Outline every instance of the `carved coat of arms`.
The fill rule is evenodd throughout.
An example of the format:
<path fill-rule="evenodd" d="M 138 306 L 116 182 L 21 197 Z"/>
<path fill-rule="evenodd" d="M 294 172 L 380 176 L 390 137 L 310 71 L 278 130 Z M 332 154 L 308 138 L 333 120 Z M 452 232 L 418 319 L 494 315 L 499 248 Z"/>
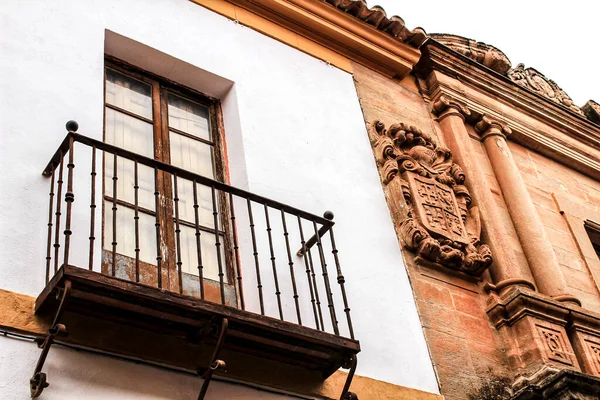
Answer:
<path fill-rule="evenodd" d="M 438 145 L 430 135 L 415 128 L 402 124 L 395 124 L 386 129 L 384 125 L 378 121 L 368 128 L 371 141 L 384 185 L 395 183 L 401 190 L 406 206 L 406 212 L 399 227 L 399 234 L 406 248 L 415 252 L 422 259 L 473 275 L 480 275 L 492 262 L 492 256 L 488 246 L 480 244 L 481 225 L 477 207 L 471 205 L 471 198 L 465 185 L 465 175 L 460 167 L 452 161 L 452 155 L 449 150 Z"/>

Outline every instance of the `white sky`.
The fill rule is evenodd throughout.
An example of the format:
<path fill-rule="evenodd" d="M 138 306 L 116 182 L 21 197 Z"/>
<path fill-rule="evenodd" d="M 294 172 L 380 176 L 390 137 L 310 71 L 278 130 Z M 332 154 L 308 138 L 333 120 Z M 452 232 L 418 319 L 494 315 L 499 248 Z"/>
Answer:
<path fill-rule="evenodd" d="M 419 26 L 423 28 L 429 33 L 449 33 L 466 37 L 495 46 L 504 52 L 512 62 L 513 67 L 520 63 L 524 63 L 526 67 L 533 67 L 558 84 L 574 101 L 576 105 L 581 106 L 591 98 L 600 103 L 600 50 L 598 44 L 600 36 L 598 13 L 600 12 L 600 0 L 541 1 L 537 0 L 506 1 L 464 0 L 367 0 L 369 6 L 380 5 L 385 9 L 388 16 L 399 15 L 410 29 Z"/>

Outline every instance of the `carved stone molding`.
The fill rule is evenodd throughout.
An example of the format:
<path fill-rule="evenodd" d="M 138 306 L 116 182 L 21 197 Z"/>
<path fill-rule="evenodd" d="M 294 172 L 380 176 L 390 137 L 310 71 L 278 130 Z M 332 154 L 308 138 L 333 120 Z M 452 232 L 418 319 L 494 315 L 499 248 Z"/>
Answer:
<path fill-rule="evenodd" d="M 589 120 L 597 124 L 600 124 L 600 104 L 599 104 L 592 100 L 589 100 L 581 109 L 584 114 L 587 118 Z"/>
<path fill-rule="evenodd" d="M 403 19 L 397 16 L 387 17 L 385 10 L 379 6 L 368 7 L 366 0 L 324 0 L 328 3 L 348 14 L 352 15 L 361 20 L 373 26 L 377 29 L 390 35 L 396 39 L 409 44 L 414 47 L 419 48 L 428 36 L 422 28 L 417 28 L 410 30 L 406 27 Z"/>
<path fill-rule="evenodd" d="M 501 295 L 492 295 L 488 300 L 487 313 L 492 323 L 507 339 L 507 344 L 514 349 L 509 352 L 518 377 L 514 386 L 520 389 L 524 385 L 532 384 L 536 385 L 551 374 L 563 369 L 581 370 L 590 377 L 595 376 L 600 378 L 600 314 L 583 308 L 551 299 L 539 293 L 520 288 L 513 288 Z"/>
<path fill-rule="evenodd" d="M 545 77 L 542 73 L 531 67 L 525 68 L 524 64 L 520 63 L 514 68 L 508 71 L 507 75 L 511 80 L 519 85 L 532 91 L 552 101 L 565 107 L 578 114 L 583 114 L 580 108 L 573 104 L 573 100 L 552 80 Z"/>
<path fill-rule="evenodd" d="M 432 102 L 432 113 L 442 119 L 451 114 L 452 113 L 456 113 L 464 119 L 471 116 L 471 112 L 467 106 L 459 102 L 452 98 L 445 95 L 440 95 L 437 99 Z"/>
<path fill-rule="evenodd" d="M 406 248 L 416 253 L 420 259 L 442 265 L 477 277 L 492 264 L 491 251 L 487 245 L 480 244 L 481 224 L 478 208 L 471 205 L 471 197 L 465 185 L 466 176 L 460 166 L 453 162 L 451 151 L 438 145 L 431 135 L 416 128 L 402 123 L 393 125 L 386 129 L 383 123 L 377 121 L 369 126 L 369 133 L 384 186 L 390 185 L 394 179 L 401 189 L 403 199 L 409 208 L 404 220 L 400 221 L 399 234 Z"/>
<path fill-rule="evenodd" d="M 600 393 L 600 379 L 589 375 L 574 371 L 568 370 L 563 370 L 554 374 L 548 376 L 536 383 L 528 385 L 513 395 L 510 400 L 598 400 L 598 393 Z"/>
<path fill-rule="evenodd" d="M 431 112 L 441 120 L 450 115 L 454 114 L 458 115 L 470 124 L 474 126 L 476 132 L 481 135 L 483 139 L 491 135 L 500 135 L 507 137 L 512 134 L 511 128 L 505 123 L 491 116 L 472 110 L 467 106 L 461 102 L 447 95 L 443 94 L 436 99 L 432 101 Z"/>
<path fill-rule="evenodd" d="M 595 364 L 596 370 L 596 374 L 600 374 L 600 344 L 599 342 L 595 342 L 591 340 L 585 340 L 588 345 L 591 356 L 591 361 Z"/>
<path fill-rule="evenodd" d="M 565 364 L 572 367 L 573 363 L 565 350 L 565 340 L 560 331 L 538 324 L 536 325 L 539 334 L 545 345 L 546 355 L 550 360 Z"/>
<path fill-rule="evenodd" d="M 504 123 L 498 120 L 493 118 L 486 115 L 480 115 L 474 122 L 475 131 L 481 135 L 482 140 L 484 140 L 488 137 L 493 135 L 507 137 L 512 134 L 512 130 Z"/>
<path fill-rule="evenodd" d="M 570 319 L 568 328 L 569 336 L 578 357 L 578 360 L 584 372 L 600 377 L 600 314 L 593 314 L 588 312 L 584 313 L 577 311 L 572 311 L 570 315 Z"/>
<path fill-rule="evenodd" d="M 430 34 L 432 38 L 440 43 L 465 56 L 487 67 L 500 74 L 505 75 L 511 67 L 511 63 L 507 56 L 501 51 L 495 47 L 490 45 L 460 36 L 447 34 Z"/>

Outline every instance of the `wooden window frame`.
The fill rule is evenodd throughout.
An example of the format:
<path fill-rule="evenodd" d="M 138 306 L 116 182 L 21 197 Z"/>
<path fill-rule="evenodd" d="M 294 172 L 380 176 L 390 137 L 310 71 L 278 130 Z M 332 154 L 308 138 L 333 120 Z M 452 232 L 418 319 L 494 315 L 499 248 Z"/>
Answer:
<path fill-rule="evenodd" d="M 213 156 L 212 165 L 215 180 L 229 184 L 229 172 L 227 162 L 222 113 L 220 100 L 147 71 L 111 56 L 105 54 L 105 63 L 103 69 L 103 141 L 106 141 L 106 109 L 108 108 L 153 125 L 153 147 L 155 160 L 171 164 L 170 149 L 170 131 L 211 146 Z M 151 120 L 116 106 L 107 104 L 106 99 L 106 72 L 108 68 L 150 85 L 153 117 Z M 163 277 L 166 271 L 169 284 L 166 288 L 173 291 L 179 290 L 178 273 L 170 274 L 170 272 L 177 272 L 177 264 L 172 178 L 170 174 L 159 170 L 158 179 L 159 193 L 167 200 L 159 211 L 162 245 L 167 251 L 162 252 L 164 256 L 162 263 Z M 209 112 L 209 120 L 210 140 L 203 139 L 169 126 L 167 96 L 169 92 L 206 107 Z M 200 225 L 200 231 L 218 235 L 222 238 L 223 259 L 226 284 L 235 291 L 235 278 L 233 242 L 233 233 L 230 225 L 229 196 L 218 190 L 218 203 L 221 229 L 217 226 L 211 228 Z M 102 238 L 102 249 L 106 252 L 104 229 L 107 222 L 104 217 L 106 213 L 105 201 L 113 200 L 106 190 L 107 181 L 103 178 L 102 205 L 103 209 Z M 117 198 L 117 205 L 132 209 L 132 205 Z M 179 220 L 180 225 L 195 228 L 195 223 Z M 157 212 L 137 207 L 146 214 L 155 216 Z M 108 270 L 103 257 L 103 273 Z M 102 170 L 105 171 L 105 162 L 103 157 Z M 120 254 L 122 258 L 128 259 L 131 257 Z M 203 280 L 214 281 L 208 277 Z M 150 268 L 154 265 L 145 263 Z M 186 275 L 192 274 L 181 272 Z"/>

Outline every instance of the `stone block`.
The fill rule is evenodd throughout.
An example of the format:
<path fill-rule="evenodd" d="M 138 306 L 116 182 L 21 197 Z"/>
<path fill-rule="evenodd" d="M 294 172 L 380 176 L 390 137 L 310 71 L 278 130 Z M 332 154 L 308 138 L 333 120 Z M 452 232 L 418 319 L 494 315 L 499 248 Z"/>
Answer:
<path fill-rule="evenodd" d="M 566 329 L 569 312 L 562 304 L 539 294 L 518 289 L 514 289 L 507 292 L 502 296 L 491 300 L 488 309 L 488 315 L 496 327 L 505 331 L 506 336 L 510 337 L 509 345 L 513 347 L 509 352 L 512 363 L 518 369 L 517 374 L 522 377 L 529 377 L 534 376 L 543 370 L 552 370 L 556 371 L 564 369 L 580 370 L 579 363 L 569 340 Z"/>
<path fill-rule="evenodd" d="M 574 312 L 570 315 L 571 319 L 568 332 L 570 340 L 576 353 L 583 372 L 600 377 L 600 314 L 596 315 Z"/>

